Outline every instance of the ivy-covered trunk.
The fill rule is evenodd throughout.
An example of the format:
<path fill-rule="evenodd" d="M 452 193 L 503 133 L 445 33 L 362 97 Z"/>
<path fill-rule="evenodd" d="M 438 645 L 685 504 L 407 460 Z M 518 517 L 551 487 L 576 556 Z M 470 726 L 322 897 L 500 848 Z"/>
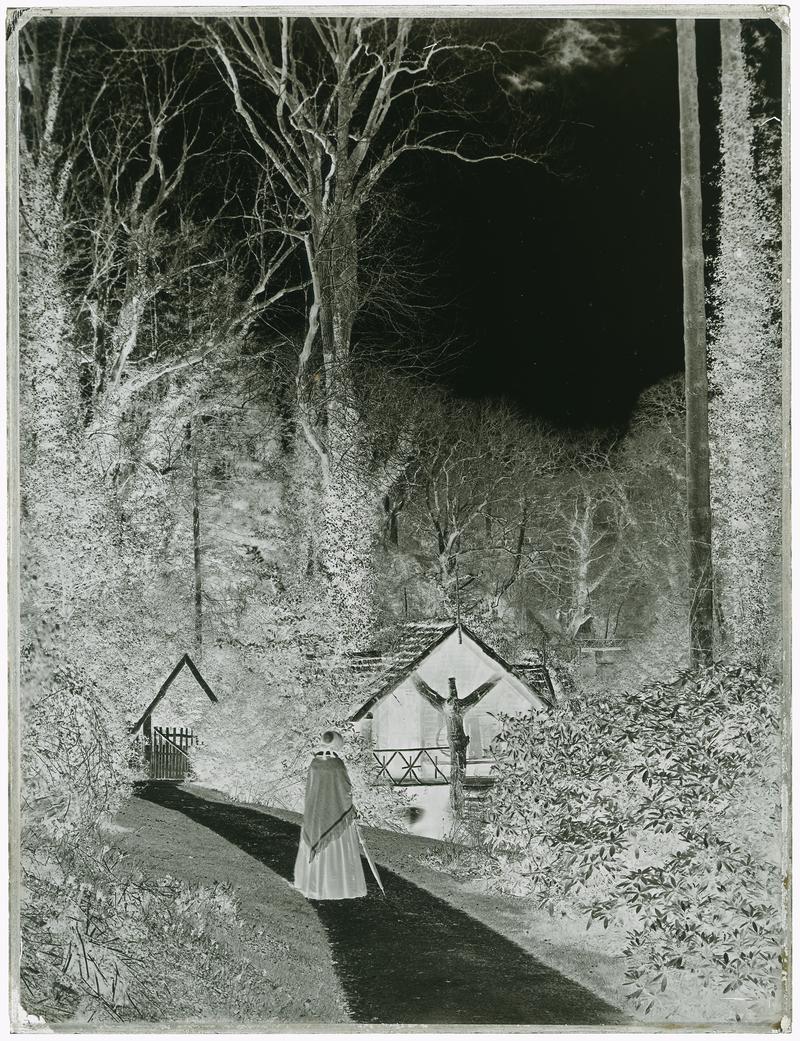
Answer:
<path fill-rule="evenodd" d="M 66 450 L 69 431 L 75 427 L 77 406 L 77 373 L 69 349 L 68 304 L 63 284 L 64 252 L 62 204 L 63 193 L 56 170 L 56 158 L 46 149 L 37 159 L 24 151 L 20 163 L 20 247 L 19 254 L 20 390 L 21 426 L 26 438 L 22 465 L 53 465 Z"/>
<path fill-rule="evenodd" d="M 720 573 L 718 585 L 722 601 L 723 651 L 774 669 L 780 662 L 782 473 L 781 406 L 782 334 L 780 316 L 781 294 L 780 161 L 780 124 L 761 111 L 757 88 L 749 69 L 740 20 L 724 19 L 720 21 L 722 49 L 720 219 L 719 249 L 715 264 L 713 290 L 716 316 L 711 336 L 711 378 L 713 390 L 711 420 L 715 556 Z"/>
<path fill-rule="evenodd" d="M 78 412 L 78 379 L 74 356 L 71 351 L 71 328 L 67 297 L 63 282 L 64 252 L 62 207 L 63 195 L 55 154 L 45 147 L 36 157 L 23 149 L 20 172 L 19 359 L 21 542 L 21 570 L 23 641 L 46 642 L 55 622 L 67 620 L 69 592 L 74 581 L 74 562 L 59 553 L 64 535 L 74 529 L 75 496 L 80 486 L 75 483 Z"/>
<path fill-rule="evenodd" d="M 353 648 L 367 639 L 374 611 L 372 570 L 379 501 L 378 490 L 370 472 L 368 433 L 356 403 L 351 363 L 351 338 L 359 300 L 356 204 L 347 194 L 346 177 L 342 168 L 339 185 L 342 197 L 333 203 L 333 210 L 318 220 L 307 252 L 315 294 L 309 311 L 306 345 L 301 355 L 298 376 L 298 407 L 301 426 L 309 447 L 313 448 L 318 469 L 319 509 L 307 505 L 307 518 L 314 516 L 309 533 L 309 562 L 325 576 L 336 626 L 336 639 L 342 651 Z M 323 371 L 318 376 L 312 372 L 312 344 L 320 336 Z M 315 422 L 315 413 L 322 413 L 323 423 Z M 304 452 L 302 465 L 307 468 L 308 452 Z"/>
<path fill-rule="evenodd" d="M 327 440 L 331 472 L 323 488 L 318 545 L 321 565 L 326 576 L 342 648 L 353 649 L 368 639 L 375 606 L 373 592 L 373 556 L 377 527 L 377 492 L 370 477 L 366 447 L 366 435 L 361 418 L 344 403 L 331 402 L 328 409 Z"/>

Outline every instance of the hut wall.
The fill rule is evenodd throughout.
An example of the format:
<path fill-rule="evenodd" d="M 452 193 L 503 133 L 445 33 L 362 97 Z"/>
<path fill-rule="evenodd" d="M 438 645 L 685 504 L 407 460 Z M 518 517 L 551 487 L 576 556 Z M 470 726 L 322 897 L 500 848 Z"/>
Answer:
<path fill-rule="evenodd" d="M 421 727 L 420 716 L 422 700 L 409 678 L 393 692 L 382 699 L 373 709 L 372 734 L 373 748 L 412 748 L 421 746 Z"/>

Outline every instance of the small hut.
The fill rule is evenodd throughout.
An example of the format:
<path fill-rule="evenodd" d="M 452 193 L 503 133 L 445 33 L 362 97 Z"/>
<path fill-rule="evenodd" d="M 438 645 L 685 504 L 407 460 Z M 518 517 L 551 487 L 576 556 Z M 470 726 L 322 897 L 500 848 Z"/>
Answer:
<path fill-rule="evenodd" d="M 407 623 L 397 646 L 387 656 L 374 652 L 357 656 L 353 668 L 364 677 L 359 702 L 351 714 L 376 761 L 379 778 L 404 787 L 417 809 L 417 832 L 439 838 L 450 829 L 449 786 L 463 783 L 467 809 L 479 801 L 491 784 L 491 744 L 500 729 L 499 716 L 546 711 L 556 699 L 553 677 L 542 658 L 533 653 L 521 665 L 512 665 L 466 626 L 448 621 Z"/>

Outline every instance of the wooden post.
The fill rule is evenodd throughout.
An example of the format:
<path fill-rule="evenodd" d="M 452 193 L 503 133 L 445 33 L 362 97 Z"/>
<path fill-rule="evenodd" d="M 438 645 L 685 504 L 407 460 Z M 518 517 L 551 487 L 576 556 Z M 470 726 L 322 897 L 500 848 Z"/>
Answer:
<path fill-rule="evenodd" d="M 461 622 L 460 586 L 458 567 L 459 559 L 457 555 L 456 559 L 455 570 L 456 600 L 456 615 L 458 638 L 459 645 L 463 642 Z M 451 678 L 450 682 L 454 685 L 455 681 Z"/>
<path fill-rule="evenodd" d="M 450 677 L 449 682 L 449 698 L 444 703 L 443 709 L 446 721 L 451 764 L 450 769 L 450 801 L 454 822 L 459 822 L 463 816 L 464 800 L 464 780 L 466 772 L 466 748 L 469 740 L 464 731 L 462 706 L 459 702 L 455 677 Z"/>
<path fill-rule="evenodd" d="M 199 460 L 197 429 L 198 417 L 194 415 L 190 423 L 190 436 L 192 460 L 192 489 L 193 501 L 192 520 L 193 542 L 194 578 L 194 614 L 195 646 L 198 654 L 202 656 L 202 577 L 201 566 Z"/>
<path fill-rule="evenodd" d="M 681 18 L 676 21 L 677 30 L 680 124 L 683 261 L 686 419 L 686 455 L 690 606 L 689 613 L 691 665 L 696 666 L 710 663 L 713 655 L 713 583 L 711 543 L 710 476 L 708 433 L 708 393 L 700 151 L 700 131 L 698 101 L 695 26 L 694 20 Z"/>
<path fill-rule="evenodd" d="M 151 763 L 152 757 L 152 718 L 149 714 L 144 720 L 142 730 L 143 728 L 144 758 L 146 763 Z"/>

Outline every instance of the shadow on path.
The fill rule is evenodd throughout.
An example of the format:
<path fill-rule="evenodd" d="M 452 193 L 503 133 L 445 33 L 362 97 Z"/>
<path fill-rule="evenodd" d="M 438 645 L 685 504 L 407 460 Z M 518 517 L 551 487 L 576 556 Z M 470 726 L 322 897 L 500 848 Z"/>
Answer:
<path fill-rule="evenodd" d="M 395 1024 L 454 1024 L 575 1025 L 622 1024 L 626 1017 L 589 991 L 540 962 L 517 945 L 424 890 L 387 870 L 381 869 L 387 897 L 381 895 L 365 866 L 369 894 L 363 899 L 339 901 L 311 901 L 329 935 L 335 964 L 355 1022 Z M 286 879 L 292 881 L 300 828 L 261 811 L 203 799 L 176 786 L 151 784 L 139 789 L 138 796 L 179 812 L 219 834 Z"/>

